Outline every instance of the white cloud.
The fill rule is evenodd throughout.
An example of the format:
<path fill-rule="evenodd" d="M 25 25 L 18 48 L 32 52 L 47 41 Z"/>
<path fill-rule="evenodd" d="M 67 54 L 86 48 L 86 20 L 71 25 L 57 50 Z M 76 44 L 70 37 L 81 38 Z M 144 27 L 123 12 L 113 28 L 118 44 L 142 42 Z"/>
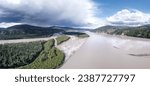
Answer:
<path fill-rule="evenodd" d="M 0 7 L 4 9 L 3 10 L 9 14 L 7 17 L 9 17 L 14 16 L 15 18 L 19 17 L 21 19 L 20 22 L 27 23 L 37 24 L 50 25 L 56 24 L 59 25 L 75 25 L 80 26 L 95 25 L 102 21 L 101 20 L 95 16 L 96 4 L 91 0 L 0 0 Z"/>
<path fill-rule="evenodd" d="M 147 24 L 150 24 L 150 14 L 141 12 L 141 11 L 133 9 L 129 10 L 128 9 L 124 9 L 111 16 L 106 18 L 108 22 L 109 22 L 114 25 L 126 25 L 135 26 Z"/>
<path fill-rule="evenodd" d="M 11 27 L 12 26 L 22 24 L 20 23 L 14 23 L 10 22 L 10 23 L 3 22 L 1 23 L 0 24 L 0 28 L 4 28 Z"/>

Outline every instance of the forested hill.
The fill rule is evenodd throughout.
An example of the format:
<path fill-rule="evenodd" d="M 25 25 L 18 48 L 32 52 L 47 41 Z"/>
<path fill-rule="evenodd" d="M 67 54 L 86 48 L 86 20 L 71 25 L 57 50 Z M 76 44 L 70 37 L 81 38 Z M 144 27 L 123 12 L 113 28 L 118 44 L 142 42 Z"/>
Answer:
<path fill-rule="evenodd" d="M 62 29 L 57 27 L 53 28 L 55 27 L 42 27 L 27 25 L 23 24 L 25 25 L 17 25 L 3 29 L 2 27 L 0 30 L 0 40 L 15 39 L 29 38 L 40 37 L 46 37 L 51 36 L 56 33 L 62 32 L 66 32 Z"/>
<path fill-rule="evenodd" d="M 0 30 L 4 29 L 5 28 L 0 28 Z"/>
<path fill-rule="evenodd" d="M 150 25 L 145 25 L 141 26 L 135 27 L 119 26 L 106 26 L 95 29 L 94 32 L 97 32 L 110 34 L 121 35 L 125 35 L 135 37 L 146 38 L 150 38 Z"/>

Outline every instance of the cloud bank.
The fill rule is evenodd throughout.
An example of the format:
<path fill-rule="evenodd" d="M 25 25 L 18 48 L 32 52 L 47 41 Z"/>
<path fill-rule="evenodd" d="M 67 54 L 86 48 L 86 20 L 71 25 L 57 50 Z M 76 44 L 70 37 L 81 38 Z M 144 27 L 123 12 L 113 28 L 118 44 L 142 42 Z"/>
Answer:
<path fill-rule="evenodd" d="M 98 24 L 101 20 L 97 17 L 94 15 L 96 15 L 95 11 L 97 8 L 95 3 L 91 0 L 0 0 L 0 17 L 1 21 L 0 22 L 14 22 L 25 23 L 41 25 L 55 25 L 74 26 L 90 26 Z"/>
<path fill-rule="evenodd" d="M 7 23 L 3 22 L 1 23 L 0 24 L 0 28 L 4 28 L 11 27 L 12 26 L 22 24 L 20 23 L 15 23 L 11 22 Z"/>
<path fill-rule="evenodd" d="M 124 9 L 111 16 L 106 18 L 106 19 L 110 24 L 115 25 L 123 25 L 134 26 L 138 26 L 146 24 L 150 24 L 150 14 L 142 12 L 138 10 L 132 9 L 131 10 L 127 9 Z"/>
<path fill-rule="evenodd" d="M 97 10 L 99 9 L 97 5 L 94 1 L 95 0 L 0 0 L 0 27 L 6 27 L 11 26 L 17 24 L 23 23 L 37 25 L 42 26 L 59 25 L 63 26 L 80 27 L 91 27 L 93 28 L 106 25 L 118 25 L 123 26 L 121 25 L 134 26 L 138 26 L 146 24 L 150 24 L 150 15 L 149 13 L 145 13 L 135 9 L 123 9 L 120 11 L 119 11 L 113 15 L 108 17 L 102 18 L 99 15 L 97 18 L 96 14 L 99 13 L 104 13 L 100 11 L 102 10 Z"/>

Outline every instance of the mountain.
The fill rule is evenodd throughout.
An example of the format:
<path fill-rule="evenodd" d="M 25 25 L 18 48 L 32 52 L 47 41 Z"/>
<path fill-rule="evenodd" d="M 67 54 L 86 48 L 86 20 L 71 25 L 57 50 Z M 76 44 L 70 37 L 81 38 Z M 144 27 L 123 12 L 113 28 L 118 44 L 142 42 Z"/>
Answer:
<path fill-rule="evenodd" d="M 100 27 L 94 30 L 94 32 L 107 33 L 108 34 L 121 35 L 125 35 L 135 37 L 146 38 L 150 38 L 150 25 L 144 25 L 142 26 L 135 27 L 121 26 L 106 26 Z"/>
<path fill-rule="evenodd" d="M 76 29 L 74 28 L 69 27 L 57 26 L 52 26 L 53 29 L 58 29 L 69 30 Z"/>
<path fill-rule="evenodd" d="M 6 29 L 4 28 L 0 28 L 0 30 Z"/>
<path fill-rule="evenodd" d="M 77 27 L 71 27 L 59 26 L 52 26 L 52 28 L 58 29 L 62 29 L 66 31 L 70 30 L 77 31 L 75 30 L 82 31 L 89 31 L 91 30 L 87 28 Z"/>
<path fill-rule="evenodd" d="M 65 32 L 63 29 L 54 27 L 43 27 L 28 25 L 24 24 L 22 25 L 17 25 L 3 29 L 0 29 L 0 40 L 15 39 L 29 38 L 42 37 L 46 37 L 51 36 L 56 33 L 63 32 Z"/>

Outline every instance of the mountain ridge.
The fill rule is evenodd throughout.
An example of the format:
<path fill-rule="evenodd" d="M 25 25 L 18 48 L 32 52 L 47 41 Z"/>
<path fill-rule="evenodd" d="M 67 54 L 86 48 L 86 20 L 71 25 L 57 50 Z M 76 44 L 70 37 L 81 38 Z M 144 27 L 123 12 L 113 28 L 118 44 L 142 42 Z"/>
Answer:
<path fill-rule="evenodd" d="M 150 24 L 146 25 L 134 27 L 124 26 L 105 26 L 97 28 L 92 31 L 96 32 L 105 33 L 115 35 L 123 35 L 135 37 L 146 38 L 150 38 Z"/>
<path fill-rule="evenodd" d="M 0 29 L 0 38 L 1 40 L 14 39 L 30 38 L 39 37 L 47 37 L 51 36 L 56 33 L 62 32 L 66 32 L 62 29 L 59 29 L 51 27 L 43 27 L 35 26 L 24 24 L 20 25 L 15 25 L 4 29 Z"/>

